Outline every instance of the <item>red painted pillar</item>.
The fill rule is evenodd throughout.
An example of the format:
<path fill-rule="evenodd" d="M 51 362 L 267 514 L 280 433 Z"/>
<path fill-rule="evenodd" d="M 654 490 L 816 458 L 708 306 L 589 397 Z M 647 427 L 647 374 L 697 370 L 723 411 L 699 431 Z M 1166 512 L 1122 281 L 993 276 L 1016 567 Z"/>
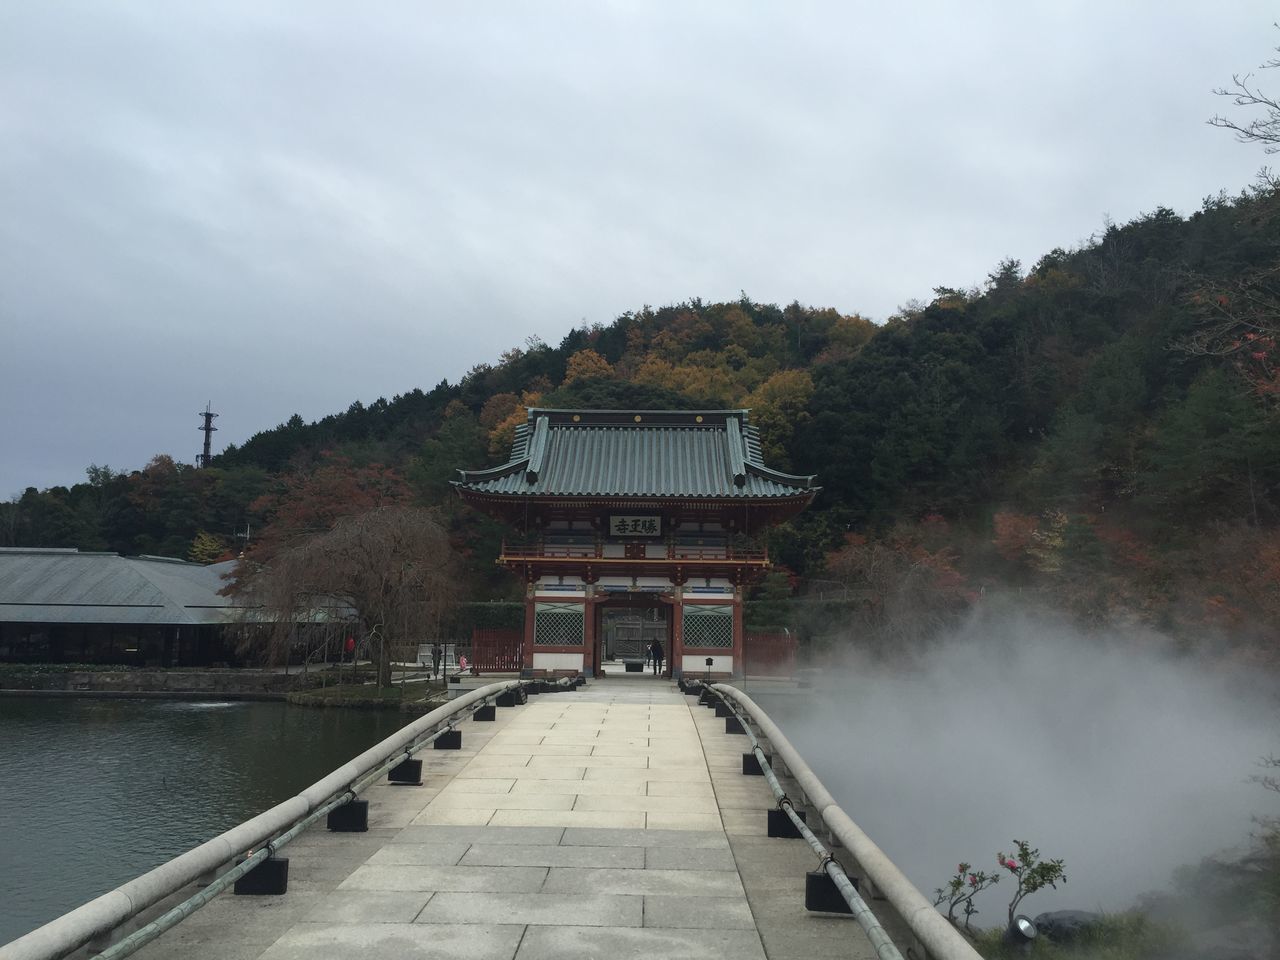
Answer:
<path fill-rule="evenodd" d="M 732 674 L 737 677 L 745 676 L 744 646 L 745 642 L 743 591 L 742 586 L 737 586 L 734 593 L 733 608 L 733 645 L 732 649 L 733 659 Z"/>
<path fill-rule="evenodd" d="M 583 656 L 583 672 L 591 671 L 593 677 L 598 675 L 599 665 L 596 655 L 596 627 L 595 623 L 596 605 L 594 598 L 589 594 L 584 604 L 584 633 Z"/>
<path fill-rule="evenodd" d="M 525 668 L 532 669 L 534 653 L 534 633 L 536 606 L 531 587 L 527 594 L 525 606 L 523 657 Z"/>
<path fill-rule="evenodd" d="M 677 584 L 674 591 L 672 604 L 669 609 L 671 618 L 669 644 L 669 662 L 671 669 L 671 676 L 676 676 L 675 671 L 679 670 L 683 675 L 683 659 L 684 653 L 683 630 L 683 585 Z"/>

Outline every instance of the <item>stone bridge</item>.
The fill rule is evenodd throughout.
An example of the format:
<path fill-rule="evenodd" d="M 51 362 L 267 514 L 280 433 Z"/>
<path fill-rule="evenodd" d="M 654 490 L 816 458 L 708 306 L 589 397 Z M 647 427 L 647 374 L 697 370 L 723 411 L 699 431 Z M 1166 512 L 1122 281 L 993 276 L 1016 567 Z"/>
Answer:
<path fill-rule="evenodd" d="M 769 778 L 760 774 L 756 757 L 769 758 L 767 717 L 758 732 L 762 751 L 744 757 L 756 739 L 726 700 L 712 711 L 668 681 L 627 677 L 526 698 L 517 690 L 475 701 L 480 708 L 424 751 L 371 784 L 358 801 L 338 808 L 312 827 L 238 882 L 241 892 L 258 885 L 260 895 L 222 893 L 132 954 L 142 960 L 326 960 L 330 958 L 512 960 L 639 957 L 756 960 L 892 957 L 972 958 L 977 956 L 915 892 L 896 891 L 897 869 L 860 882 L 877 945 L 826 876 L 832 869 L 784 818 Z M 119 939 L 200 888 L 188 882 L 126 925 L 112 921 L 109 935 L 89 905 L 1 949 L 0 960 L 38 960 L 120 951 Z M 790 780 L 779 757 L 780 783 L 820 833 L 825 790 Z M 854 876 L 878 870 L 874 845 L 846 851 L 829 831 L 823 839 Z M 84 943 L 84 925 L 97 923 L 96 940 Z"/>

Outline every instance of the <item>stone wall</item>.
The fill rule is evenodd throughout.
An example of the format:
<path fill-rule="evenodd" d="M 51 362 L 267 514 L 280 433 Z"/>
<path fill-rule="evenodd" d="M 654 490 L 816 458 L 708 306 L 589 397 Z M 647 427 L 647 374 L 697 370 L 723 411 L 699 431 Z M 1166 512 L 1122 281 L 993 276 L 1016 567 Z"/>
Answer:
<path fill-rule="evenodd" d="M 215 669 L 197 670 L 175 669 L 108 669 L 77 670 L 43 665 L 0 664 L 0 689 L 57 692 L 168 694 L 175 693 L 211 694 L 272 694 L 281 696 L 294 685 L 295 677 L 269 671 L 246 669 Z"/>

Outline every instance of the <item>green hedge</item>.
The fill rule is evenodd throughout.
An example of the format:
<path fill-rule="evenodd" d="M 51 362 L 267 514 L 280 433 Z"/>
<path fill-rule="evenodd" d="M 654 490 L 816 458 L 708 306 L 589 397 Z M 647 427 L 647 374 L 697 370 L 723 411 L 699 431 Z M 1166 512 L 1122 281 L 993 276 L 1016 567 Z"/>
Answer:
<path fill-rule="evenodd" d="M 816 600 L 793 598 L 780 603 L 776 601 L 745 601 L 744 606 L 744 621 L 748 631 L 779 632 L 785 628 L 803 640 L 852 629 L 865 623 L 867 615 L 867 603 L 862 600 Z"/>
<path fill-rule="evenodd" d="M 523 603 L 515 601 L 461 603 L 452 612 L 445 622 L 443 628 L 444 635 L 460 640 L 468 640 L 472 635 L 473 628 L 490 629 L 499 629 L 503 628 L 516 629 L 523 627 L 525 608 Z"/>

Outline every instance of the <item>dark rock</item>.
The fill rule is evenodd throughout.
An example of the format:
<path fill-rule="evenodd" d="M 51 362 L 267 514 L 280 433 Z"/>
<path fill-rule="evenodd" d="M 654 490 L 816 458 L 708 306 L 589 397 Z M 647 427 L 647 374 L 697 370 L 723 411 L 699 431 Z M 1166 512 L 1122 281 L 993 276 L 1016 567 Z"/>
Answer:
<path fill-rule="evenodd" d="M 1102 914 L 1076 910 L 1062 910 L 1042 913 L 1032 918 L 1039 935 L 1055 943 L 1070 943 L 1090 928 L 1101 922 L 1103 918 Z"/>

